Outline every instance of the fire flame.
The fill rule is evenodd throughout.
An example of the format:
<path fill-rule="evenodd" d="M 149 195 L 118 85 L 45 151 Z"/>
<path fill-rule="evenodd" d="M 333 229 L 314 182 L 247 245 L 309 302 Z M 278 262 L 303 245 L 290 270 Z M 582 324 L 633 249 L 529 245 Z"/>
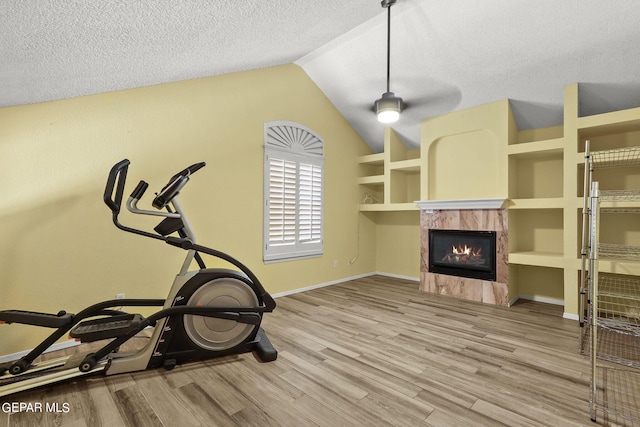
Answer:
<path fill-rule="evenodd" d="M 464 255 L 479 256 L 481 252 L 481 248 L 475 249 L 472 247 L 468 247 L 465 243 L 464 248 L 463 248 L 459 246 L 458 247 L 454 246 L 452 246 L 452 253 L 456 255 Z"/>

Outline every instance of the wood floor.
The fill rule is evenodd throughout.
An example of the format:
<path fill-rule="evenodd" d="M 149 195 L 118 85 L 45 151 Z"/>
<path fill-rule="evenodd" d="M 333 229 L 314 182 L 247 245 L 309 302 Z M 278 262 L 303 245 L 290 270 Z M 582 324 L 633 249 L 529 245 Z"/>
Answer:
<path fill-rule="evenodd" d="M 0 411 L 0 427 L 17 426 L 332 426 L 594 426 L 589 417 L 589 361 L 578 353 L 578 322 L 563 319 L 561 308 L 533 302 L 521 302 L 508 309 L 420 293 L 417 283 L 377 275 L 277 299 L 277 311 L 264 317 L 263 326 L 280 355 L 274 363 L 260 363 L 248 354 L 180 366 L 169 372 L 162 369 L 107 377 L 101 376 L 26 392 L 0 400 L 68 404 L 68 412 L 19 413 L 10 415 Z"/>

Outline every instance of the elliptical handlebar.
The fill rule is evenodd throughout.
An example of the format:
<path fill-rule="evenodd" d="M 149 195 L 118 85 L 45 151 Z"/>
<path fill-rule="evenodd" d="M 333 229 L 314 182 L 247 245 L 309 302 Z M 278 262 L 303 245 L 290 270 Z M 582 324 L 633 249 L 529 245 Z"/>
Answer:
<path fill-rule="evenodd" d="M 143 180 L 141 180 L 136 187 L 132 193 L 130 197 L 137 200 L 141 199 L 147 189 L 149 185 L 148 183 Z"/>
<path fill-rule="evenodd" d="M 130 162 L 127 158 L 113 165 L 108 176 L 103 199 L 112 212 L 113 222 L 116 227 L 124 231 L 151 238 L 165 241 L 165 237 L 161 235 L 129 227 L 120 223 L 118 218 L 121 210 L 128 169 Z M 140 181 L 132 193 L 129 200 L 137 200 L 142 197 L 149 185 L 144 181 Z M 127 201 L 127 206 L 129 209 L 129 204 Z"/>
<path fill-rule="evenodd" d="M 187 176 L 194 173 L 203 167 L 206 166 L 206 162 L 200 162 L 195 164 L 194 164 L 186 168 L 174 176 L 172 179 L 178 176 Z"/>
<path fill-rule="evenodd" d="M 163 209 L 179 192 L 184 185 L 188 182 L 190 175 L 194 173 L 206 165 L 205 161 L 191 165 L 173 176 L 169 181 L 156 196 L 151 204 L 158 209 Z"/>
<path fill-rule="evenodd" d="M 113 166 L 109 173 L 103 199 L 106 204 L 112 211 L 115 216 L 120 213 L 121 206 L 128 167 L 130 163 L 129 159 L 124 159 Z M 114 192 L 114 187 L 115 189 L 115 195 Z"/>
<path fill-rule="evenodd" d="M 115 215 L 119 214 L 121 208 L 128 168 L 130 164 L 129 159 L 124 159 L 112 167 L 108 176 L 103 199 L 106 204 Z M 196 172 L 206 165 L 205 161 L 191 165 L 173 176 L 156 197 L 153 201 L 152 205 L 159 209 L 164 208 L 178 193 L 188 180 L 190 175 Z M 130 196 L 139 200 L 148 188 L 148 183 L 141 180 Z"/>
<path fill-rule="evenodd" d="M 174 175 L 153 200 L 152 206 L 160 210 L 167 207 L 167 212 L 162 213 L 153 211 L 139 210 L 136 205 L 148 188 L 149 184 L 143 180 L 140 181 L 131 194 L 126 204 L 128 210 L 135 214 L 141 214 L 166 217 L 165 218 L 180 219 L 180 227 L 184 227 L 184 213 L 174 212 L 168 207 L 169 203 L 176 203 L 175 199 L 179 192 L 189 180 L 190 175 L 205 166 L 204 161 L 192 165 Z M 121 230 L 156 239 L 166 241 L 165 235 L 156 229 L 157 234 L 129 227 L 120 223 L 118 218 L 121 210 L 128 169 L 130 162 L 127 158 L 113 165 L 109 173 L 103 199 L 112 212 L 114 225 Z M 172 223 L 171 227 L 177 225 Z M 191 236 L 188 234 L 182 237 Z"/>

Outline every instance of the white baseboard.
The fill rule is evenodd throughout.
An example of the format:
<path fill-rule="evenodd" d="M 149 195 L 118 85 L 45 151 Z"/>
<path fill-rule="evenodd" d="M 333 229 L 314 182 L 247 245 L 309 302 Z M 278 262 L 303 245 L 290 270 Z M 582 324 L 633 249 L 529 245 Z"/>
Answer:
<path fill-rule="evenodd" d="M 408 280 L 411 281 L 415 281 L 419 282 L 420 281 L 420 277 L 416 277 L 400 275 L 391 273 L 381 272 L 376 272 L 371 274 L 372 275 L 378 275 L 395 278 L 400 279 Z"/>
<path fill-rule="evenodd" d="M 311 290 L 329 286 L 349 281 L 371 276 L 378 273 L 366 273 L 364 274 L 358 275 L 318 284 L 283 292 L 272 294 L 273 299 L 277 298 L 295 294 L 300 293 Z"/>
<path fill-rule="evenodd" d="M 576 321 L 579 321 L 579 315 L 568 313 L 564 312 L 566 313 L 563 313 L 563 318 Z"/>
<path fill-rule="evenodd" d="M 522 299 L 539 302 L 556 305 L 564 305 L 564 300 L 560 299 L 550 298 L 541 297 L 537 296 L 520 295 L 515 299 Z"/>
<path fill-rule="evenodd" d="M 564 305 L 564 301 L 560 299 L 548 298 L 534 296 L 520 295 L 509 302 L 509 306 L 513 305 L 518 299 L 522 299 L 541 302 L 549 304 L 558 305 Z M 563 318 L 570 320 L 579 321 L 579 315 L 563 312 Z"/>
<path fill-rule="evenodd" d="M 43 352 L 48 353 L 54 351 L 60 350 L 80 345 L 80 343 L 73 340 L 68 340 L 63 342 L 53 344 L 53 345 Z M 0 356 L 0 363 L 10 362 L 18 359 L 28 354 L 32 350 L 23 351 L 11 354 Z"/>
<path fill-rule="evenodd" d="M 327 282 L 306 287 L 278 293 L 272 295 L 273 299 L 281 297 L 295 294 L 300 293 L 311 290 L 342 283 L 366 277 L 377 275 L 413 281 L 420 281 L 420 278 L 408 276 L 399 275 L 391 273 L 379 272 L 372 272 L 358 275 L 335 280 L 333 281 Z"/>

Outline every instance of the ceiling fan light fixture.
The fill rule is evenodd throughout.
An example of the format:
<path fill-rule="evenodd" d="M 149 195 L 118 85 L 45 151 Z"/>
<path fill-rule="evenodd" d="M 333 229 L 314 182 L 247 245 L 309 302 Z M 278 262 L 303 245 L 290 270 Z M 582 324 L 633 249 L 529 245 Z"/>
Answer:
<path fill-rule="evenodd" d="M 402 108 L 402 99 L 395 96 L 393 92 L 385 92 L 380 99 L 375 101 L 375 109 L 379 123 L 394 123 L 399 119 Z"/>

